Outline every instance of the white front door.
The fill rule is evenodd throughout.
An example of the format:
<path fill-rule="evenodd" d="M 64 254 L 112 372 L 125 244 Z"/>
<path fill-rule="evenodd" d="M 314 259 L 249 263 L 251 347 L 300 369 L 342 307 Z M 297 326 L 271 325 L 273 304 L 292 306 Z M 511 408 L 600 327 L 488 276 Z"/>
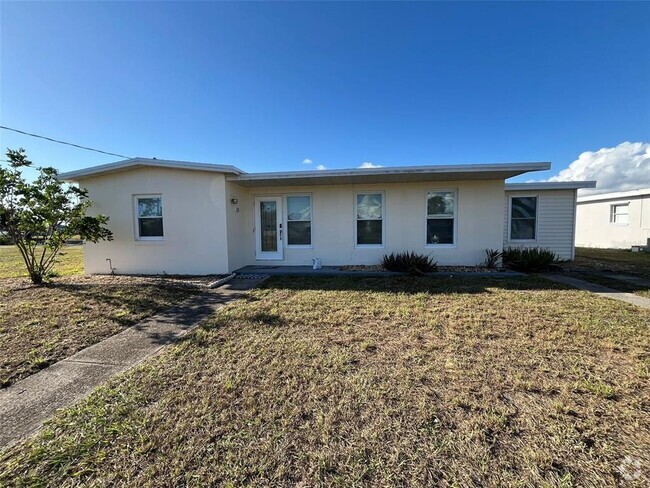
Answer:
<path fill-rule="evenodd" d="M 282 197 L 255 197 L 255 220 L 256 260 L 283 260 Z"/>

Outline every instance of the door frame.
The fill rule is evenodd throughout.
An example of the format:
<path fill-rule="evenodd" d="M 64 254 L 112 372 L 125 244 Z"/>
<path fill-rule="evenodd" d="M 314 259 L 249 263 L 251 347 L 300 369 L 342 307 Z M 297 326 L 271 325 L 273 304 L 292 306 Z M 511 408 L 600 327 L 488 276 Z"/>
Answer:
<path fill-rule="evenodd" d="M 283 197 L 274 195 L 272 196 L 254 196 L 255 218 L 254 234 L 255 244 L 255 260 L 283 260 L 284 241 L 283 228 Z M 277 252 L 262 251 L 261 246 L 261 218 L 260 203 L 272 201 L 276 203 L 276 230 Z"/>

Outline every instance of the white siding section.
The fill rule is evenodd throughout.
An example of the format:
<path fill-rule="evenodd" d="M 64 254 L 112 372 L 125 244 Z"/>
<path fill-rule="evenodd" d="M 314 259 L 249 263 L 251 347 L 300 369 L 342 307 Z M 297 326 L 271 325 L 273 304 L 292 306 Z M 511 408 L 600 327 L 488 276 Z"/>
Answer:
<path fill-rule="evenodd" d="M 574 239 L 576 196 L 576 190 L 538 190 L 536 191 L 506 191 L 504 221 L 503 247 L 532 247 L 547 248 L 553 251 L 562 259 L 574 259 Z M 537 207 L 537 233 L 535 241 L 510 241 L 510 196 L 537 196 L 538 200 Z"/>

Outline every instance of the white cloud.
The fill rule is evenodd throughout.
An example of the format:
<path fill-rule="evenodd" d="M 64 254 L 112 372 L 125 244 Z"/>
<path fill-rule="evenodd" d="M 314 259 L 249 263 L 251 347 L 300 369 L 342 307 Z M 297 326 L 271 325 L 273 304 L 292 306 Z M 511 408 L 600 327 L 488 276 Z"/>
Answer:
<path fill-rule="evenodd" d="M 359 167 L 359 168 L 366 169 L 374 168 L 378 168 L 382 167 L 382 165 L 371 163 L 373 162 L 367 161 L 365 162 L 363 162 Z"/>
<path fill-rule="evenodd" d="M 577 160 L 571 163 L 567 169 L 561 171 L 557 176 L 551 177 L 548 181 L 558 182 L 576 180 L 597 180 L 597 189 L 580 190 L 581 195 L 592 193 L 600 193 L 629 190 L 650 187 L 650 143 L 638 143 L 624 142 L 613 148 L 603 148 L 597 151 L 587 151 L 580 154 Z"/>
<path fill-rule="evenodd" d="M 315 169 L 318 170 L 324 170 L 328 169 L 322 164 L 318 164 L 320 165 L 317 165 Z"/>
<path fill-rule="evenodd" d="M 314 162 L 311 159 L 307 158 L 306 158 L 301 162 L 304 164 L 311 164 Z"/>

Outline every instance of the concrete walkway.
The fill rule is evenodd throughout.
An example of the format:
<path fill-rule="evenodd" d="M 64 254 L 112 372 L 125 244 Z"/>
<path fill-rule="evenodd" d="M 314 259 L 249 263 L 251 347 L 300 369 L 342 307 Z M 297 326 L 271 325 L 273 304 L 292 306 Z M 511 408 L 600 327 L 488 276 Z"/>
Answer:
<path fill-rule="evenodd" d="M 629 283 L 635 285 L 650 287 L 650 280 L 637 276 L 630 275 L 618 273 L 600 272 L 601 275 L 607 278 L 614 279 L 620 281 Z"/>
<path fill-rule="evenodd" d="M 56 410 L 70 405 L 90 393 L 94 388 L 116 375 L 131 368 L 168 345 L 177 341 L 189 331 L 224 305 L 242 296 L 248 290 L 260 284 L 266 278 L 258 276 L 251 279 L 240 277 L 233 279 L 221 288 L 211 289 L 159 314 L 153 316 L 115 335 L 18 382 L 4 390 L 0 390 L 0 448 L 6 447 L 36 432 L 45 420 L 51 417 Z"/>
<path fill-rule="evenodd" d="M 583 280 L 556 273 L 546 273 L 541 275 L 550 280 L 560 283 L 569 285 L 579 289 L 589 291 L 598 295 L 628 303 L 650 310 L 650 299 L 631 293 L 622 292 L 600 285 Z"/>

